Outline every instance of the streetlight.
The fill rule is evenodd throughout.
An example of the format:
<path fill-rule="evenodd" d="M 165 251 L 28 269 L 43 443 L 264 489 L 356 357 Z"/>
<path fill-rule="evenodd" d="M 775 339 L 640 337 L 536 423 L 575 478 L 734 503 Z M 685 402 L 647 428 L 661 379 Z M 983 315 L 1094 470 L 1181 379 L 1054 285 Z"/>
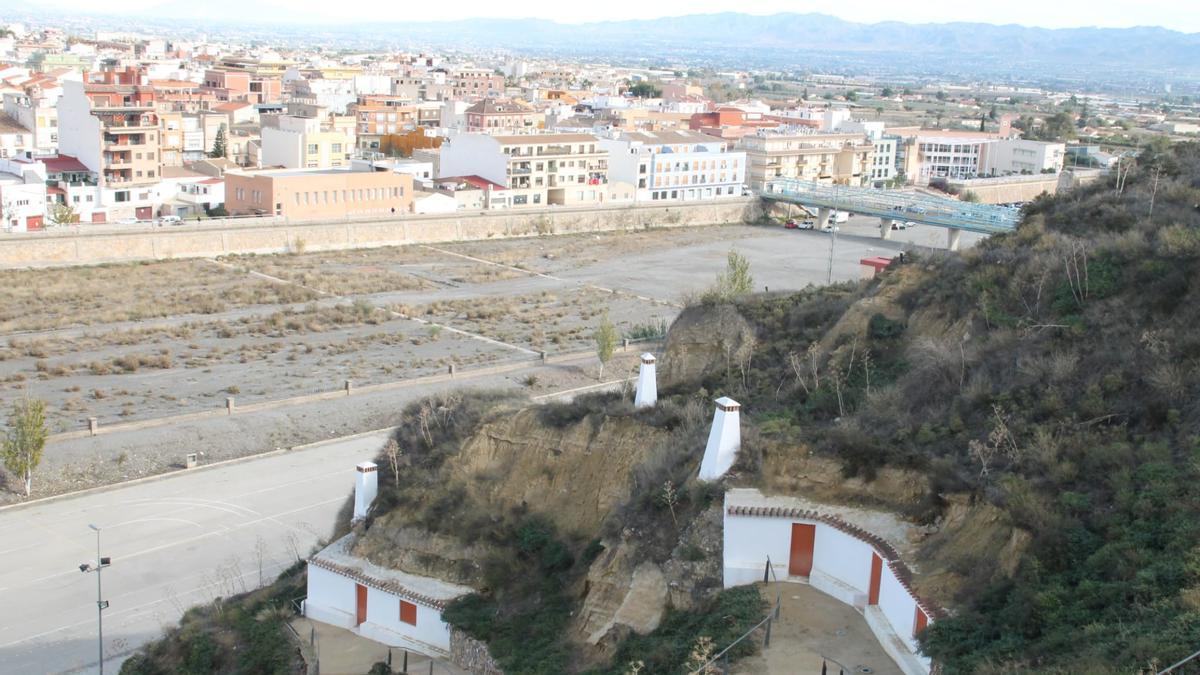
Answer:
<path fill-rule="evenodd" d="M 93 572 L 97 573 L 97 599 L 98 621 L 98 650 L 99 660 L 98 665 L 100 675 L 103 675 L 103 661 L 104 657 L 102 617 L 103 610 L 108 607 L 108 602 L 102 599 L 101 574 L 102 569 L 110 565 L 110 558 L 100 556 L 100 528 L 93 524 L 87 526 L 96 533 L 97 551 L 96 564 L 84 563 L 79 565 L 80 571 L 84 573 Z"/>

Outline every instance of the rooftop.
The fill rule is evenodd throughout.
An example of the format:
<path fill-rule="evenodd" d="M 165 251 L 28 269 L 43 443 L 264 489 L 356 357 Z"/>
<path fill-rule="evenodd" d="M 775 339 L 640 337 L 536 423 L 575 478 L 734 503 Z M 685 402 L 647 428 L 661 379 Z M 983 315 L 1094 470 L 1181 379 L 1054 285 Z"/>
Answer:
<path fill-rule="evenodd" d="M 597 137 L 591 134 L 531 134 L 529 135 L 498 135 L 493 137 L 500 143 L 507 145 L 523 145 L 546 144 L 592 142 L 596 141 Z"/>
<path fill-rule="evenodd" d="M 350 553 L 356 535 L 352 533 L 344 536 L 309 558 L 309 564 L 349 577 L 363 584 L 440 610 L 444 608 L 447 601 L 472 592 L 470 587 L 449 583 L 433 578 L 410 574 L 397 570 L 382 567 Z"/>

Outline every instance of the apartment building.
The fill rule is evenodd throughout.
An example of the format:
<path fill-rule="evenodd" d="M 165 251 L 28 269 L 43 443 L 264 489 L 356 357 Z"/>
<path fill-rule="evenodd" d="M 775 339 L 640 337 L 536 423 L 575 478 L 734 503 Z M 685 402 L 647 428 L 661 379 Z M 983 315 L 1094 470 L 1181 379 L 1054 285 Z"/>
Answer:
<path fill-rule="evenodd" d="M 441 103 L 429 102 L 413 103 L 396 96 L 359 96 L 358 102 L 350 107 L 349 112 L 354 121 L 357 146 L 364 150 L 380 150 L 382 138 L 389 135 L 406 134 L 418 128 L 436 128 L 439 124 L 442 112 Z"/>
<path fill-rule="evenodd" d="M 610 180 L 633 184 L 636 189 L 636 201 L 676 200 L 681 201 L 705 200 L 741 194 L 745 180 L 746 154 L 741 151 L 728 151 L 724 141 L 696 131 L 664 131 L 660 132 L 625 132 L 612 139 L 601 139 L 599 144 L 609 152 Z"/>
<path fill-rule="evenodd" d="M 75 157 L 98 177 L 103 205 L 110 206 L 114 217 L 134 216 L 140 219 L 150 219 L 159 200 L 156 187 L 161 177 L 161 128 L 153 90 L 139 71 L 131 68 L 123 71 L 107 71 L 91 74 L 82 82 L 64 82 L 64 92 L 59 101 L 59 148 L 62 153 Z"/>
<path fill-rule="evenodd" d="M 859 186 L 867 182 L 875 145 L 860 133 L 827 134 L 800 127 L 784 127 L 777 129 L 761 129 L 754 134 L 742 136 L 737 147 L 746 153 L 749 168 L 747 181 L 751 188 L 758 190 L 765 189 L 766 183 L 775 178 L 792 178 L 828 183 Z"/>
<path fill-rule="evenodd" d="M 987 175 L 999 176 L 1017 174 L 1057 173 L 1062 170 L 1066 154 L 1066 147 L 1064 143 L 1056 143 L 1035 141 L 1018 138 L 1000 139 L 984 147 L 983 172 Z"/>
<path fill-rule="evenodd" d="M 545 115 L 524 102 L 513 100 L 489 99 L 481 99 L 465 110 L 466 132 L 471 133 L 499 134 L 506 135 L 533 131 L 545 126 Z"/>
<path fill-rule="evenodd" d="M 212 93 L 219 101 L 247 101 L 253 103 L 264 103 L 282 100 L 282 65 L 244 59 L 226 59 L 218 65 L 205 71 L 203 81 L 204 90 Z"/>
<path fill-rule="evenodd" d="M 439 101 L 450 99 L 454 88 L 451 84 L 447 82 L 443 72 L 433 72 L 435 73 L 407 75 L 392 78 L 390 90 L 391 95 L 406 102 Z"/>
<path fill-rule="evenodd" d="M 413 178 L 409 175 L 387 171 L 352 171 L 348 169 L 283 169 L 250 172 L 230 171 L 225 174 L 225 206 L 231 215 L 277 215 L 292 221 L 325 220 L 340 220 L 353 217 L 380 216 L 405 213 L 410 210 L 413 197 Z"/>
<path fill-rule="evenodd" d="M 614 199 L 608 184 L 608 152 L 601 145 L 598 138 L 591 134 L 536 134 L 507 136 L 479 134 L 459 134 L 448 139 L 441 146 L 439 176 L 476 176 L 503 186 L 509 191 L 510 203 L 513 208 L 553 205 L 576 205 L 599 204 Z"/>
<path fill-rule="evenodd" d="M 61 90 L 56 88 L 54 96 L 48 96 L 39 91 L 29 94 L 17 92 L 4 92 L 3 97 L 3 113 L 26 131 L 30 137 L 21 141 L 26 149 L 37 153 L 46 154 L 56 152 L 58 145 L 58 113 L 56 105 Z"/>
<path fill-rule="evenodd" d="M 461 68 L 452 71 L 446 79 L 451 86 L 451 97 L 459 99 L 474 100 L 479 98 L 496 97 L 503 95 L 504 91 L 504 76 L 490 69 L 482 68 Z"/>
<path fill-rule="evenodd" d="M 332 122 L 318 117 L 307 117 L 296 115 L 280 115 L 264 118 L 261 133 L 261 164 L 266 167 L 281 167 L 290 169 L 311 168 L 333 168 L 348 166 L 355 142 L 353 134 L 335 126 Z"/>

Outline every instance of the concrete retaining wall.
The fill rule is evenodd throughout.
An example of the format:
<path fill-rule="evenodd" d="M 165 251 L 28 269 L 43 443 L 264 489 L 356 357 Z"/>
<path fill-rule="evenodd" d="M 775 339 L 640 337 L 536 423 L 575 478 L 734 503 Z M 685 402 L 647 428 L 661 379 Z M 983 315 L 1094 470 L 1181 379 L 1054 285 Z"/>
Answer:
<path fill-rule="evenodd" d="M 759 199 L 738 197 L 714 201 L 649 206 L 592 208 L 562 208 L 413 217 L 333 223 L 323 222 L 293 224 L 220 222 L 121 232 L 108 228 L 101 232 L 48 232 L 0 236 L 0 268 L 65 266 L 240 254 L 266 254 L 301 251 L 325 251 L 398 245 L 573 233 L 753 222 L 760 214 Z"/>

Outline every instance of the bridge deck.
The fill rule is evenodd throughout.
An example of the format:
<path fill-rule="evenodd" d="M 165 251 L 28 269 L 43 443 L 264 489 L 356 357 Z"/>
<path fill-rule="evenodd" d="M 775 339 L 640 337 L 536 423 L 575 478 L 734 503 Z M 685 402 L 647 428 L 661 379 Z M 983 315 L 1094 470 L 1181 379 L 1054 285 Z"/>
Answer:
<path fill-rule="evenodd" d="M 835 209 L 857 214 L 913 222 L 986 234 L 1014 231 L 1020 218 L 1019 210 L 1006 207 L 978 204 L 920 194 L 867 188 L 832 185 L 794 179 L 777 179 L 768 183 L 763 198 L 811 207 Z"/>

